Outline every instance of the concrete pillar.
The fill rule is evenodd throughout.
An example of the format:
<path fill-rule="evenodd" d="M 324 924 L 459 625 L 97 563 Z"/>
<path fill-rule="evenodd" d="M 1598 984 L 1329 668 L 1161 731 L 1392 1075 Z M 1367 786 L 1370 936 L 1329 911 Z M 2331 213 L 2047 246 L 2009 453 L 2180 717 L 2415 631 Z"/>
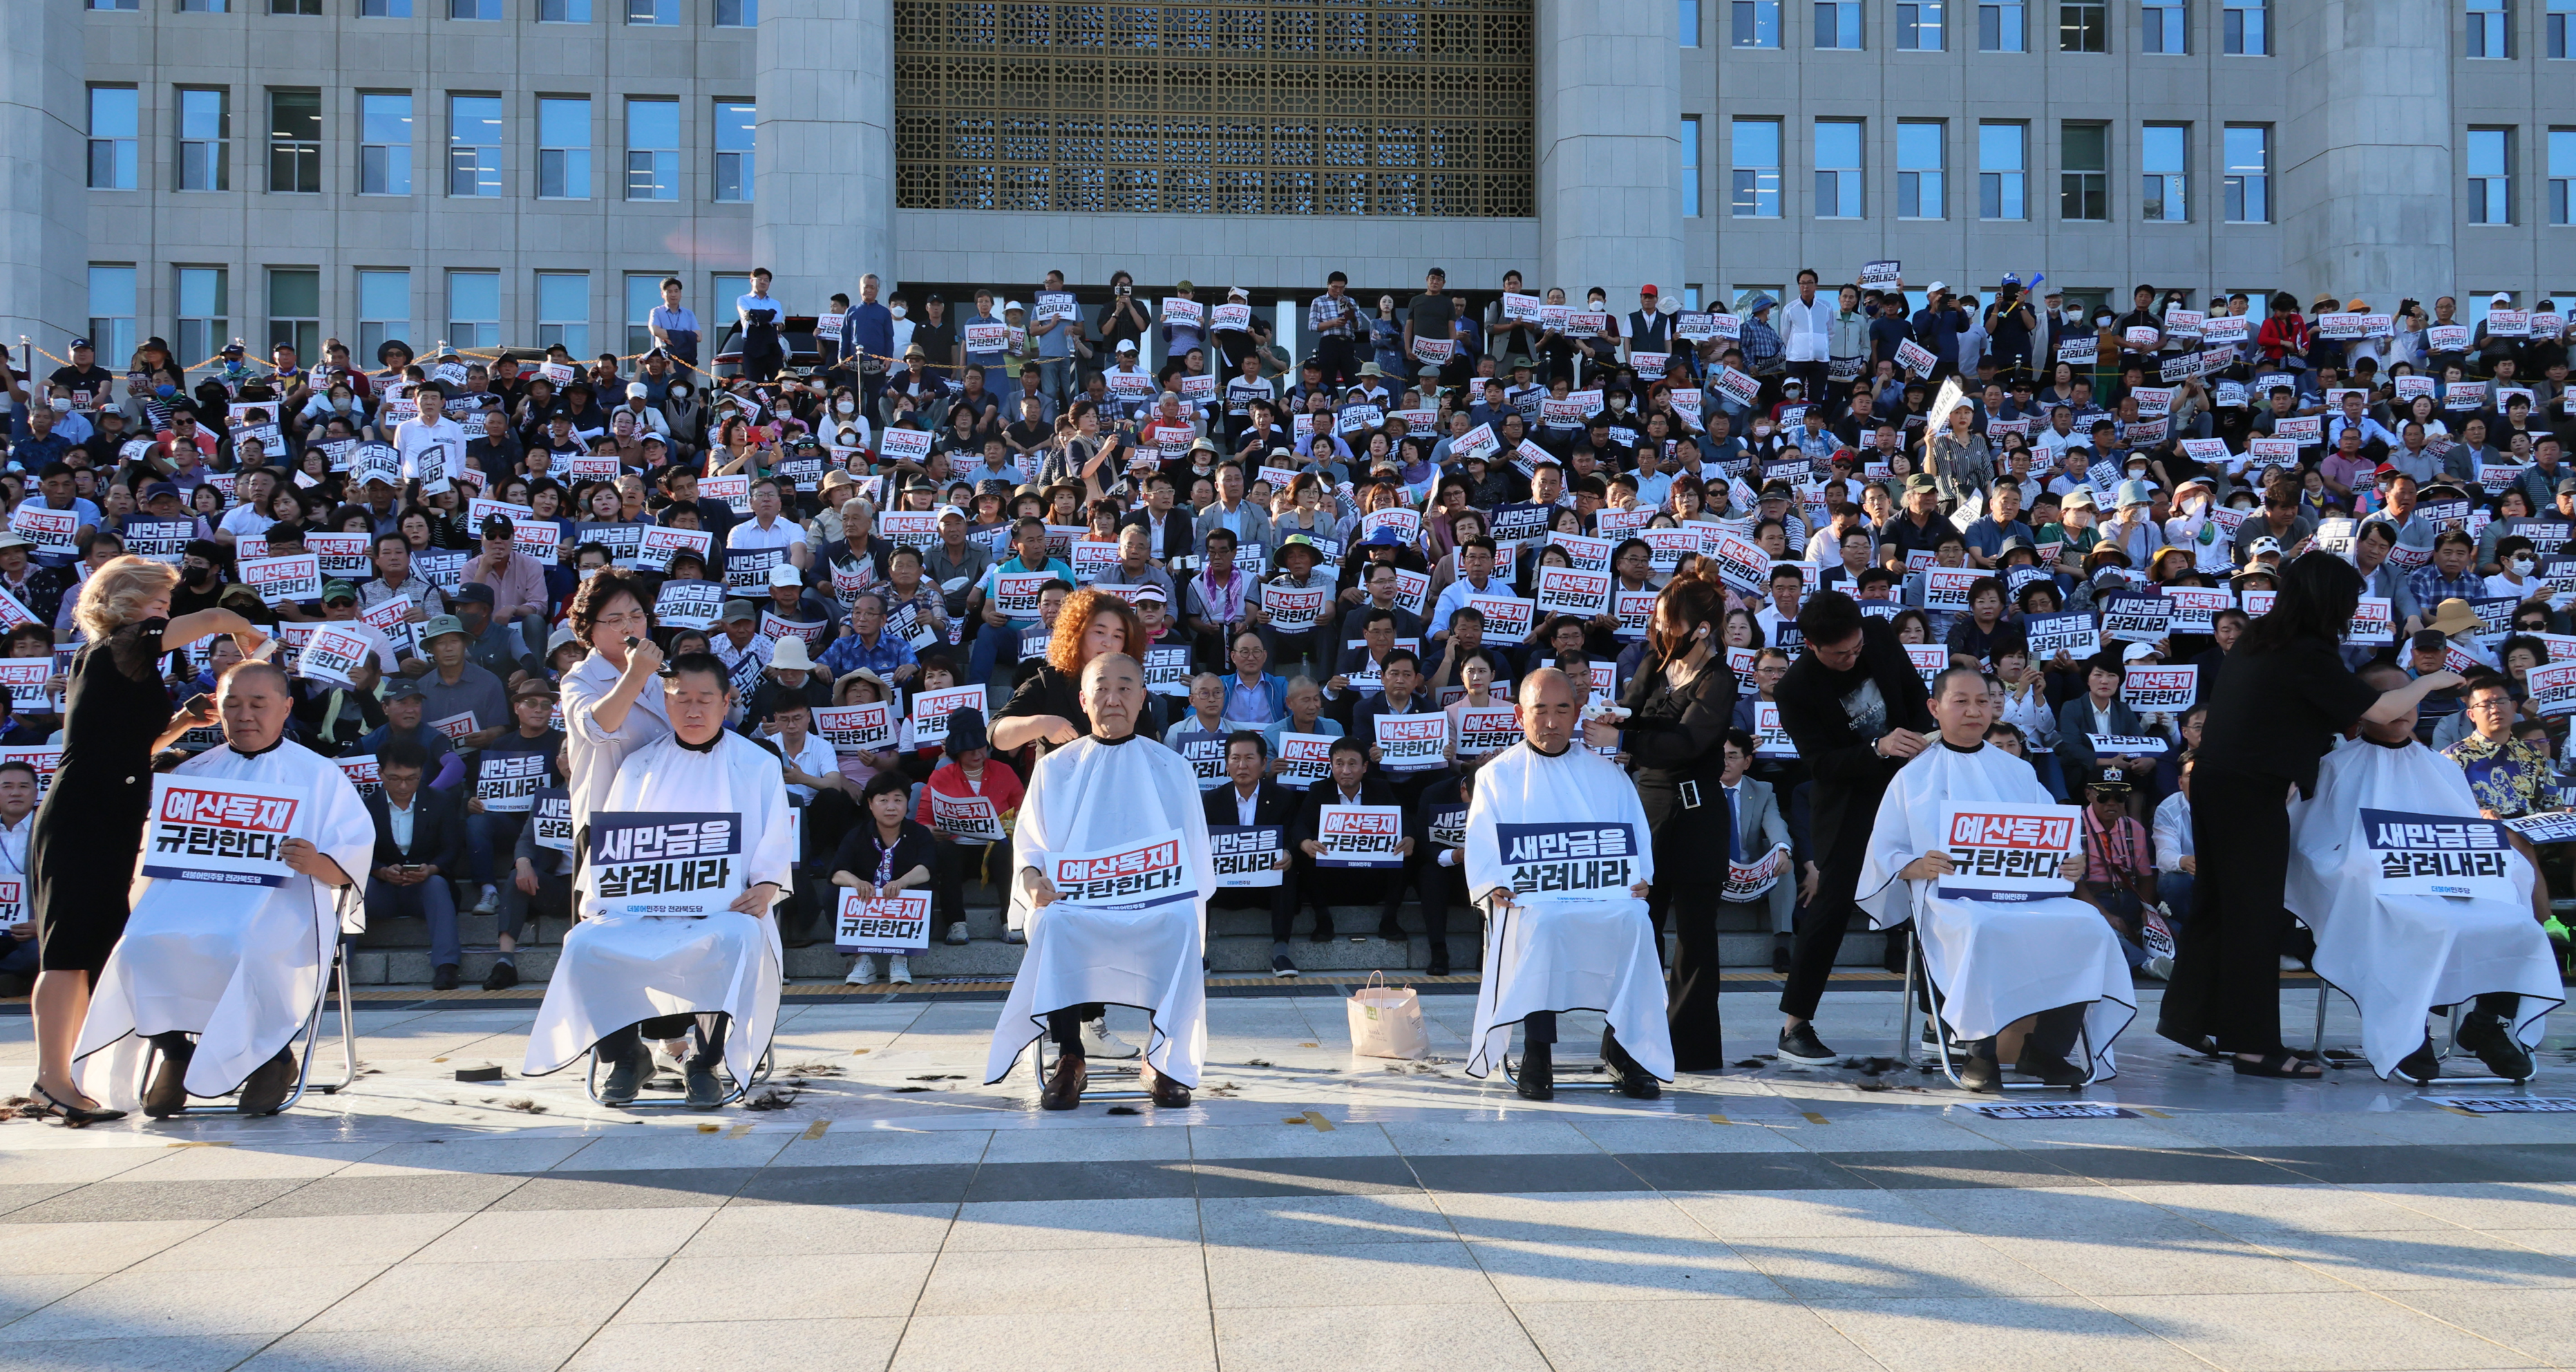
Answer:
<path fill-rule="evenodd" d="M 1599 0 L 1538 0 L 1536 147 L 1540 256 L 1532 286 L 1562 286 L 1578 306 L 1586 286 L 1602 285 L 1614 310 L 1633 309 L 1636 287 L 1649 282 L 1677 294 L 1682 270 L 1678 10 L 1670 3 L 1603 3 Z"/>
<path fill-rule="evenodd" d="M 775 274 L 774 292 L 797 313 L 819 313 L 835 290 L 856 296 L 858 276 L 873 270 L 893 289 L 894 122 L 892 0 L 763 0 L 756 40 L 756 153 L 751 266 L 768 266 Z"/>
<path fill-rule="evenodd" d="M 2274 212 L 2283 230 L 2284 287 L 2305 301 L 2320 292 L 2367 298 L 2378 309 L 2392 309 L 2402 295 L 2430 299 L 2455 285 L 2455 177 L 2451 55 L 2457 6 L 2444 0 L 2313 0 L 2271 7 L 2280 31 L 2286 110 L 2276 130 Z"/>
<path fill-rule="evenodd" d="M 66 356 L 69 339 L 87 330 L 87 224 L 84 12 L 76 0 L 48 0 L 9 8 L 13 21 L 7 42 L 0 45 L 0 195 L 0 341 L 15 353 L 21 333 L 57 356 Z M 102 359 L 103 366 L 123 367 L 125 358 Z"/>

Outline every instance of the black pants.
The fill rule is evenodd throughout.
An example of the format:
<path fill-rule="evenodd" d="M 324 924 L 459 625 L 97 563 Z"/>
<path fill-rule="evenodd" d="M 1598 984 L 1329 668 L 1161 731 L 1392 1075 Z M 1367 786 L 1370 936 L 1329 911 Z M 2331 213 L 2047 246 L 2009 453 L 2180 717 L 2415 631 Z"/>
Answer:
<path fill-rule="evenodd" d="M 967 881 L 981 877 L 995 887 L 1006 889 L 1011 872 L 1011 845 L 1007 838 L 993 843 L 942 842 L 935 844 L 934 889 L 940 926 L 964 921 L 963 886 Z"/>
<path fill-rule="evenodd" d="M 2177 935 L 2177 958 L 2162 1001 L 2157 1032 L 2192 1047 L 2210 1035 L 2222 1051 L 2266 1053 L 2281 1049 L 2278 958 L 2292 920 L 2283 904 L 2290 833 L 2285 783 L 2278 778 L 2205 770 L 2195 774 L 2193 813 L 2195 850 L 2202 879 L 2195 883 L 2194 910 Z"/>
<path fill-rule="evenodd" d="M 1268 910 L 1270 917 L 1271 936 L 1274 942 L 1287 942 L 1297 908 L 1299 883 L 1297 865 L 1292 862 L 1279 884 L 1269 888 L 1251 887 L 1220 888 L 1210 898 L 1210 908 L 1229 910 Z"/>
<path fill-rule="evenodd" d="M 1048 1036 L 1057 1047 L 1062 1058 L 1081 1058 L 1086 1056 L 1082 1035 L 1083 1023 L 1102 1017 L 1106 1007 L 1099 1002 L 1056 1009 L 1048 1013 Z"/>
<path fill-rule="evenodd" d="M 1721 990 L 1720 943 L 1716 919 L 1720 903 L 1716 890 L 1683 888 L 1669 898 L 1678 945 L 1670 971 L 1668 1024 L 1677 1070 L 1712 1071 L 1724 1066 L 1719 995 Z M 1664 896 L 1670 885 L 1658 881 L 1655 894 Z"/>
<path fill-rule="evenodd" d="M 1846 833 L 1828 860 L 1820 863 L 1818 893 L 1797 921 L 1791 967 L 1780 1002 L 1783 1013 L 1803 1020 L 1812 1019 L 1833 970 L 1850 918 L 1856 907 L 1853 899 L 1865 853 L 1866 827 L 1858 835 Z M 1846 828 L 1859 817 L 1873 815 L 1877 807 L 1877 796 L 1854 796 L 1846 809 Z"/>
<path fill-rule="evenodd" d="M 1348 385 L 1358 374 L 1358 363 L 1354 340 L 1347 336 L 1325 335 L 1316 340 L 1316 359 L 1321 368 L 1323 380 L 1337 386 Z"/>
<path fill-rule="evenodd" d="M 1331 928 L 1332 919 L 1330 908 L 1333 904 L 1378 906 L 1382 919 L 1392 917 L 1402 900 L 1406 879 L 1401 869 L 1379 868 L 1332 868 L 1320 866 L 1305 858 L 1302 871 L 1296 874 L 1300 895 L 1313 911 L 1317 929 Z"/>
<path fill-rule="evenodd" d="M 698 1018 L 694 1013 L 651 1018 L 613 1032 L 599 1041 L 598 1052 L 611 1063 L 646 1055 L 645 1039 L 660 1042 L 686 1037 Z M 719 1013 L 712 1016 L 703 1045 L 688 1059 L 690 1067 L 709 1067 L 721 1061 L 730 1017 Z"/>
<path fill-rule="evenodd" d="M 1463 903 L 1466 897 L 1463 868 L 1456 866 L 1441 867 L 1437 860 L 1440 849 L 1435 848 L 1418 855 L 1410 864 L 1413 888 L 1423 912 L 1426 936 L 1431 948 L 1446 951 L 1449 915 L 1454 903 Z"/>
<path fill-rule="evenodd" d="M 1533 1011 L 1521 1023 L 1524 1048 L 1552 1047 L 1557 1041 L 1557 1011 Z M 1615 1031 L 1605 1026 L 1600 1048 L 1602 1060 L 1628 1065 L 1634 1062 L 1616 1042 Z"/>
<path fill-rule="evenodd" d="M 2038 1055 L 2071 1061 L 2080 1036 L 2088 1005 L 2079 1003 L 2042 1011 L 2033 1016 L 2033 1025 L 2024 1038 L 2021 1053 L 2024 1057 Z M 1970 1044 L 1971 1050 L 1990 1061 L 1995 1060 L 1995 1039 L 1989 1038 Z"/>

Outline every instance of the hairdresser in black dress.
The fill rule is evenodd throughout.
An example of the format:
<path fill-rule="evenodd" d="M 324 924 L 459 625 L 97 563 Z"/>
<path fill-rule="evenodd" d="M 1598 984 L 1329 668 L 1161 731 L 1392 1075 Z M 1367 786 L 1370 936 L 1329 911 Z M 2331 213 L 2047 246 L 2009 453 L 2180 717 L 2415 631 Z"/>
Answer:
<path fill-rule="evenodd" d="M 176 567 L 129 555 L 103 564 L 86 580 L 73 614 L 85 640 L 69 671 L 62 758 L 33 821 L 28 856 L 41 961 L 33 1003 L 39 1057 L 37 1078 L 30 1092 L 38 1110 L 74 1126 L 121 1117 L 79 1091 L 70 1062 L 87 1011 L 90 989 L 123 934 L 153 790 L 153 755 L 191 728 L 212 722 L 213 714 L 174 713 L 160 672 L 164 651 L 216 634 L 231 635 L 247 657 L 267 638 L 262 630 L 231 610 L 213 607 L 172 618 L 169 604 L 180 579 Z"/>
<path fill-rule="evenodd" d="M 2425 694 L 2457 686 L 2462 678 L 2449 671 L 2430 672 L 2395 690 L 2376 692 L 2346 668 L 2337 650 L 2365 585 L 2354 566 L 2329 554 L 2312 551 L 2287 565 L 2271 612 L 2254 619 L 2222 663 L 2209 689 L 2201 744 L 2195 751 L 2192 817 L 2199 884 L 2161 1009 L 2157 1032 L 2191 1048 L 2231 1055 L 2240 1075 L 2301 1079 L 2320 1077 L 2319 1065 L 2283 1048 L 2280 1034 L 2278 960 L 2291 919 L 2283 904 L 2290 828 L 2286 807 L 2290 787 L 2312 793 L 2320 759 L 2360 720 L 2383 722 L 2406 716 Z"/>

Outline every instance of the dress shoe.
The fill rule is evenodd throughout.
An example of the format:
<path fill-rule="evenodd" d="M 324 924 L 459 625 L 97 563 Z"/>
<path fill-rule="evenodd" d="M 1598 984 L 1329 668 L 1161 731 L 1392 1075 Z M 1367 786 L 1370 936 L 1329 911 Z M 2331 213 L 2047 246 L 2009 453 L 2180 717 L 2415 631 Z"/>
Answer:
<path fill-rule="evenodd" d="M 238 1111 L 244 1115 L 268 1115 L 279 1110 L 292 1093 L 297 1079 L 297 1063 L 290 1048 L 284 1049 L 250 1074 L 241 1087 L 238 1099 Z"/>
<path fill-rule="evenodd" d="M 2427 1084 L 2439 1077 L 2439 1057 L 2428 1034 L 2422 1044 L 2399 1062 L 2396 1069 L 2397 1075 L 2420 1084 Z"/>
<path fill-rule="evenodd" d="M 601 1090 L 601 1103 L 613 1106 L 624 1106 L 636 1100 L 651 1068 L 651 1054 L 639 1047 L 630 1056 L 611 1059 L 611 1071 Z"/>
<path fill-rule="evenodd" d="M 1780 1058 L 1786 1061 L 1811 1066 L 1831 1066 L 1839 1061 L 1839 1057 L 1817 1037 L 1811 1021 L 1792 1028 L 1784 1028 L 1779 1035 L 1777 1051 Z"/>
<path fill-rule="evenodd" d="M 483 988 L 487 991 L 498 991 L 513 988 L 519 983 L 519 977 L 513 961 L 499 961 L 494 964 L 484 981 Z"/>
<path fill-rule="evenodd" d="M 1318 918 L 1310 934 L 1310 941 L 1318 944 L 1330 942 L 1335 936 L 1334 928 L 1329 919 Z"/>
<path fill-rule="evenodd" d="M 1376 933 L 1379 938 L 1386 941 L 1402 943 L 1407 941 L 1409 936 L 1393 913 L 1382 914 Z"/>
<path fill-rule="evenodd" d="M 2512 1027 L 2502 1015 L 2474 1011 L 2463 1020 L 2457 1036 L 2458 1045 L 2476 1054 L 2493 1075 L 2517 1082 L 2526 1080 L 2533 1075 L 2535 1067 L 2532 1055 L 2513 1035 Z"/>
<path fill-rule="evenodd" d="M 2025 1048 L 2018 1059 L 2014 1069 L 2023 1075 L 2036 1078 L 2052 1087 L 2074 1087 L 2084 1085 L 2090 1078 L 2090 1071 L 2062 1057 Z"/>
<path fill-rule="evenodd" d="M 1631 1098 L 1643 1100 L 1658 1100 L 1662 1093 L 1659 1081 L 1613 1040 L 1604 1043 L 1603 1061 L 1619 1092 Z"/>
<path fill-rule="evenodd" d="M 441 964 L 434 968 L 430 988 L 434 991 L 447 991 L 457 989 L 459 982 L 459 970 L 456 964 Z"/>
<path fill-rule="evenodd" d="M 1524 1098 L 1539 1101 L 1552 1100 L 1554 1095 L 1552 1063 L 1552 1044 L 1527 1045 L 1515 1081 L 1515 1090 Z"/>
<path fill-rule="evenodd" d="M 692 1063 L 685 1068 L 684 1075 L 687 1108 L 698 1111 L 711 1111 L 722 1107 L 726 1091 L 710 1064 Z"/>
<path fill-rule="evenodd" d="M 1443 977 L 1450 975 L 1452 970 L 1449 950 L 1445 941 L 1432 941 L 1428 951 L 1428 960 L 1425 971 L 1428 976 Z"/>
<path fill-rule="evenodd" d="M 1772 953 L 1771 965 L 1773 973 L 1777 975 L 1787 975 L 1792 969 L 1792 954 L 1789 945 L 1775 943 Z"/>
<path fill-rule="evenodd" d="M 1192 1094 L 1189 1088 L 1170 1077 L 1158 1072 L 1149 1064 L 1140 1065 L 1140 1076 L 1153 1104 L 1161 1108 L 1186 1108 L 1191 1104 Z"/>
<path fill-rule="evenodd" d="M 194 1042 L 186 1042 L 160 1045 L 161 1057 L 142 1100 L 143 1111 L 147 1117 L 158 1119 L 175 1117 L 185 1109 L 187 1102 L 184 1080 L 192 1059 Z"/>
<path fill-rule="evenodd" d="M 1043 1109 L 1055 1111 L 1071 1110 L 1078 1107 L 1087 1081 L 1087 1060 L 1081 1056 L 1066 1056 L 1060 1058 L 1042 1093 L 1040 1103 Z"/>
<path fill-rule="evenodd" d="M 2002 1088 L 2003 1073 L 1998 1060 L 1972 1051 L 1959 1066 L 1959 1078 L 1962 1086 L 1971 1092 L 1999 1094 Z"/>

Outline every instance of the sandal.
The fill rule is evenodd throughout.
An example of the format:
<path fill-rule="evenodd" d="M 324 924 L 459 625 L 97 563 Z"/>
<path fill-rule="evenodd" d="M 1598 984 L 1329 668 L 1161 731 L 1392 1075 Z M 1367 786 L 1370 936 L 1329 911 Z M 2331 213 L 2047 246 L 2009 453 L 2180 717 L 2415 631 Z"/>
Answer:
<path fill-rule="evenodd" d="M 2250 1061 L 2240 1056 L 2232 1059 L 2233 1070 L 2239 1075 L 2280 1079 L 2314 1081 L 2322 1078 L 2322 1070 L 2289 1050 L 2279 1050 L 2266 1054 L 2256 1061 Z"/>
<path fill-rule="evenodd" d="M 121 1110 L 84 1108 L 61 1101 L 39 1084 L 31 1084 L 28 1095 L 35 1104 L 34 1114 L 61 1118 L 67 1128 L 80 1128 L 92 1123 L 107 1122 L 125 1118 L 126 1112 Z"/>

